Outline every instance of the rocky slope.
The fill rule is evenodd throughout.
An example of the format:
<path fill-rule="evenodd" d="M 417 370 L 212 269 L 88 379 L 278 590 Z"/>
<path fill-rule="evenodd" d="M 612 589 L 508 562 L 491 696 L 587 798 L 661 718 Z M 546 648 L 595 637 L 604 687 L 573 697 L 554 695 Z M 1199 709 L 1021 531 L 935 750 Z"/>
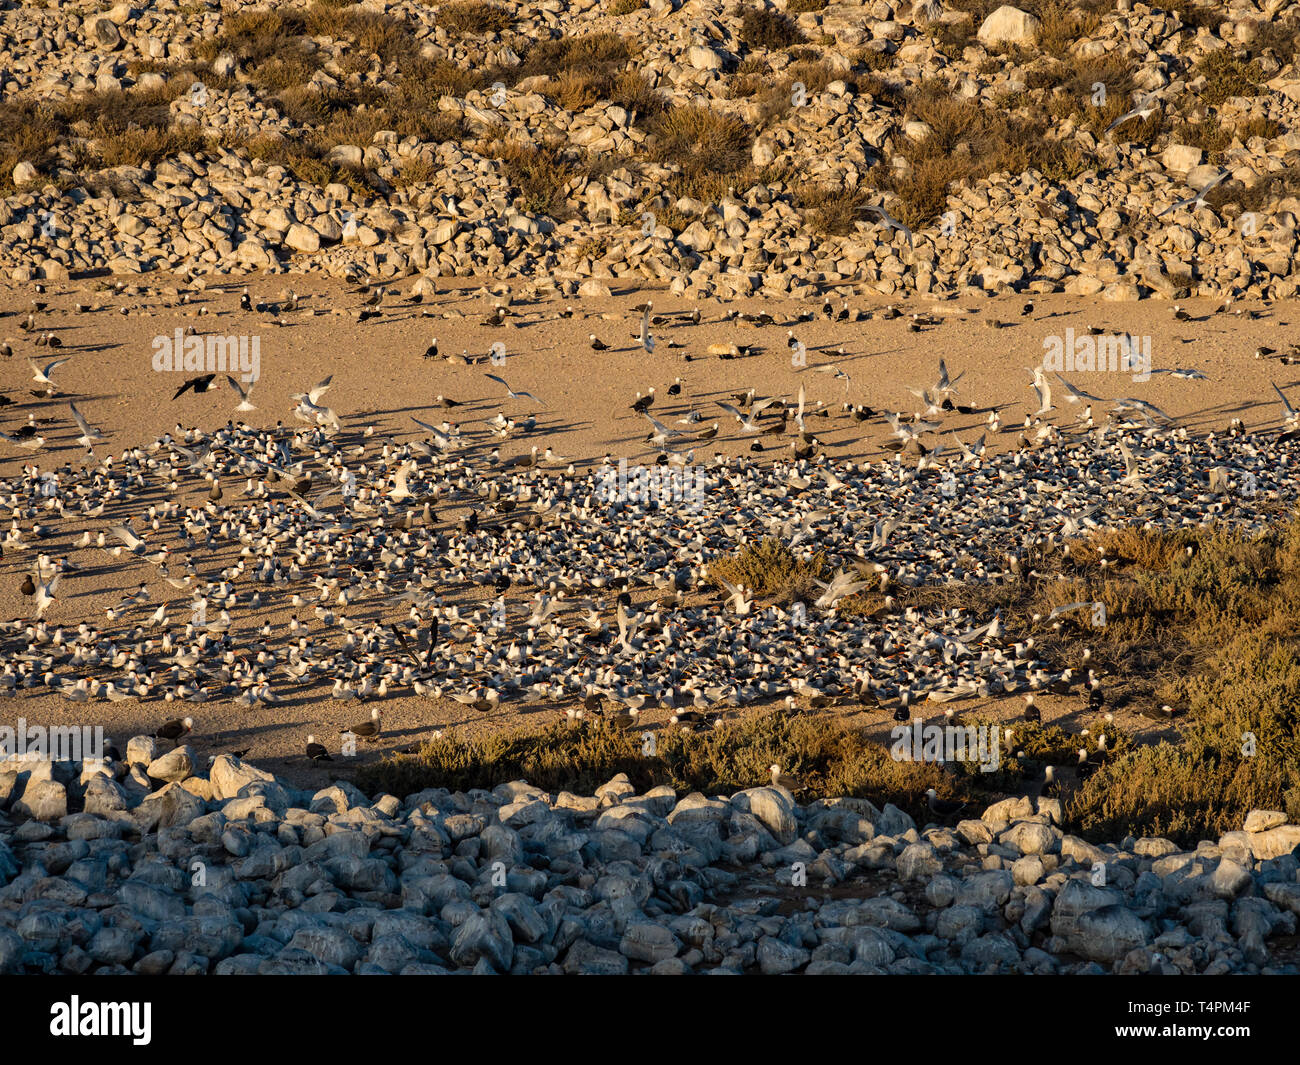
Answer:
<path fill-rule="evenodd" d="M 544 280 L 572 293 L 583 279 L 665 284 L 694 296 L 801 295 L 838 283 L 889 294 L 1016 290 L 1068 292 L 1117 300 L 1197 294 L 1287 297 L 1295 292 L 1300 76 L 1293 61 L 1300 6 L 1287 0 L 1161 7 L 1124 0 L 1034 0 L 1017 9 L 980 0 L 789 1 L 765 7 L 694 0 L 553 3 L 285 2 L 270 17 L 257 4 L 157 2 L 113 6 L 74 3 L 7 11 L 0 60 L 0 179 L 12 187 L 0 207 L 0 268 L 16 281 L 82 272 L 305 270 L 381 278 L 483 275 Z M 1151 109 L 1114 127 L 1137 95 L 1152 94 Z M 878 205 L 911 226 L 910 236 L 881 222 Z M 1202 200 L 1166 211 L 1221 177 Z"/>
<path fill-rule="evenodd" d="M 844 798 L 800 806 L 785 788 L 759 787 L 728 796 L 676 795 L 664 786 L 641 796 L 620 776 L 588 796 L 543 793 L 521 781 L 463 795 L 440 789 L 370 800 L 347 782 L 301 792 L 223 753 L 205 774 L 194 774 L 195 751 L 183 746 L 159 755 L 152 738 L 136 737 L 122 763 L 5 762 L 0 773 L 0 972 L 103 973 L 438 973 L 452 971 L 589 974 L 725 972 L 804 973 L 1294 973 L 1300 830 L 1278 813 L 1252 811 L 1241 830 L 1184 852 L 1165 838 L 1126 839 L 1100 847 L 1059 831 L 1056 799 L 1011 798 L 953 824 L 920 826 L 894 806 Z"/>

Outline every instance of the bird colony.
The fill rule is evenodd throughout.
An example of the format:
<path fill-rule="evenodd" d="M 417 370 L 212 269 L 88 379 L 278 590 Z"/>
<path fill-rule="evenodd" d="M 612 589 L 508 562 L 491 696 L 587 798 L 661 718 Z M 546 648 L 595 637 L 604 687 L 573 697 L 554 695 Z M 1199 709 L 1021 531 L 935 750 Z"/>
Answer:
<path fill-rule="evenodd" d="M 1099 710 L 1106 700 L 1097 676 L 1041 653 L 1035 634 L 1091 621 L 1094 603 L 1066 604 L 1013 634 L 999 613 L 900 605 L 904 589 L 1027 581 L 1100 526 L 1262 528 L 1295 504 L 1296 417 L 1283 392 L 1280 428 L 1197 434 L 1146 400 L 1084 391 L 1063 374 L 1031 369 L 1023 425 L 974 404 L 962 376 L 941 358 L 910 413 L 810 398 L 810 389 L 850 395 L 843 359 L 812 366 L 795 394 L 698 396 L 682 375 L 629 397 L 616 415 L 644 429 L 640 453 L 655 470 L 695 470 L 705 490 L 682 497 L 611 489 L 612 461 L 558 456 L 548 437 L 559 418 L 543 388 L 519 389 L 494 354 L 444 353 L 434 339 L 420 361 L 447 360 L 473 400 L 440 395 L 391 433 L 332 403 L 330 376 L 285 395 L 294 419 L 267 426 L 259 384 L 214 372 L 163 383 L 171 402 L 227 407 L 230 420 L 214 430 L 181 427 L 143 443 L 111 440 L 59 386 L 67 356 L 31 361 L 31 393 L 76 426 L 77 461 L 40 465 L 55 418 L 31 416 L 1 438 L 11 457 L 0 500 L 13 515 L 0 549 L 23 562 L 26 614 L 0 624 L 6 721 L 27 695 L 63 697 L 90 723 L 111 704 L 151 726 L 80 761 L 0 761 L 0 810 L 7 808 L 0 967 L 283 972 L 449 967 L 594 972 L 628 967 L 942 971 L 1008 966 L 1053 971 L 1058 951 L 1113 965 L 1202 969 L 1262 965 L 1255 939 L 1290 926 L 1275 906 L 1231 921 L 1250 946 L 1177 954 L 1183 943 L 1133 894 L 1159 855 L 1117 844 L 1115 861 L 1131 875 L 1069 904 L 1115 916 L 1119 930 L 1077 919 L 1111 946 L 1076 950 L 1074 932 L 1054 932 L 1056 948 L 1024 948 L 1054 910 L 1041 883 L 1069 868 L 1049 796 L 1021 811 L 1023 827 L 1000 815 L 922 834 L 901 812 L 834 803 L 798 808 L 799 782 L 773 765 L 770 786 L 730 797 L 543 796 L 521 784 L 505 792 L 368 801 L 334 772 L 385 739 L 385 701 L 401 696 L 424 708 L 409 740 L 523 709 L 577 725 L 597 715 L 628 728 L 652 711 L 676 728 L 706 729 L 755 705 L 855 711 L 908 723 L 922 707 L 1022 692 L 1032 721 L 1035 693 L 1074 694 Z M 859 869 L 927 870 L 931 892 L 951 857 L 954 904 L 928 934 L 913 901 L 875 899 L 876 917 L 776 917 L 766 903 L 705 901 L 736 882 L 711 865 L 744 854 L 806 883 L 837 883 Z M 205 733 L 205 708 L 233 705 L 251 736 L 308 707 L 297 766 L 319 784 L 302 792 L 243 762 L 257 742 L 233 751 Z M 773 600 L 711 571 L 743 545 L 770 540 L 829 561 L 825 579 L 794 601 Z M 1188 859 L 1224 912 L 1253 876 L 1273 884 L 1272 859 L 1223 846 Z M 634 309 L 623 351 L 672 350 L 717 312 L 657 313 L 649 302 Z M 724 311 L 723 324 L 786 331 L 785 359 L 807 354 L 797 334 L 811 319 L 859 316 L 829 302 L 788 319 Z M 139 837 L 150 857 L 122 879 L 131 914 L 103 922 L 96 903 L 123 870 L 114 854 Z M 834 431 L 884 435 L 884 461 L 836 461 L 821 440 Z M 105 572 L 122 597 L 99 617 L 77 616 L 77 584 Z M 963 854 L 1009 837 L 1034 844 L 997 844 L 1005 869 L 963 888 Z M 88 924 L 29 900 L 73 867 L 77 886 L 60 890 Z M 886 929 L 867 946 L 817 931 L 861 921 Z M 358 318 L 388 314 L 387 292 L 363 289 Z M 63 347 L 34 307 L 25 325 L 43 348 Z M 185 887 L 179 868 L 201 862 L 211 893 Z M 488 332 L 525 311 L 505 301 L 481 323 Z M 709 354 L 744 374 L 745 357 L 734 343 Z M 941 825 L 962 813 L 931 794 L 928 808 Z M 340 922 L 356 898 L 374 926 Z M 1020 915 L 986 929 L 988 904 Z M 268 313 L 294 314 L 296 295 Z M 502 441 L 528 449 L 504 458 Z"/>

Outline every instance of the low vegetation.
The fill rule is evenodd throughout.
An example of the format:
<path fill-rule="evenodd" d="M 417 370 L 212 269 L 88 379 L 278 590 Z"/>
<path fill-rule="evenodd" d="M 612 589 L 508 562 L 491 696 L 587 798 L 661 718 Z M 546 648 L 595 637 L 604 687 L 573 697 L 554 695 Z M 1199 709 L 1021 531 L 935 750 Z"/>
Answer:
<path fill-rule="evenodd" d="M 1300 819 L 1300 524 L 1298 519 L 1259 537 L 1188 530 L 1161 532 L 1137 528 L 1105 530 L 1072 545 L 1070 552 L 1030 560 L 1045 578 L 1005 585 L 896 590 L 902 607 L 1002 612 L 1010 633 L 1036 635 L 1049 661 L 1077 662 L 1082 645 L 1093 649 L 1092 665 L 1105 677 L 1109 707 L 1137 709 L 1159 719 L 1166 704 L 1175 712 L 1166 740 L 1139 745 L 1114 724 L 1105 726 L 1108 759 L 1092 777 L 1067 788 L 1063 803 L 1066 829 L 1098 841 L 1132 835 L 1162 835 L 1185 845 L 1238 828 L 1251 808 L 1281 809 Z M 943 773 L 935 766 L 894 760 L 885 746 L 840 722 L 834 709 L 820 714 L 757 713 L 696 733 L 660 730 L 654 756 L 645 756 L 640 735 L 623 732 L 601 721 L 464 741 L 448 736 L 362 771 L 363 786 L 403 795 L 427 787 L 489 787 L 521 777 L 542 788 L 587 793 L 616 773 L 626 772 L 640 790 L 659 784 L 712 794 L 763 784 L 773 762 L 807 786 L 805 797 L 847 795 L 894 803 L 925 821 L 924 790 L 968 801 L 973 809 L 1041 781 L 1043 766 L 1071 767 L 1081 746 L 1095 756 L 1097 727 L 1086 736 L 1056 727 L 1017 722 L 997 773 L 984 773 L 969 762 Z M 771 600 L 803 598 L 831 569 L 824 555 L 802 557 L 770 538 L 711 563 L 710 571 Z M 1104 603 L 1105 627 L 1093 628 L 1088 612 L 1067 614 L 1059 628 L 1034 619 L 1074 600 Z"/>

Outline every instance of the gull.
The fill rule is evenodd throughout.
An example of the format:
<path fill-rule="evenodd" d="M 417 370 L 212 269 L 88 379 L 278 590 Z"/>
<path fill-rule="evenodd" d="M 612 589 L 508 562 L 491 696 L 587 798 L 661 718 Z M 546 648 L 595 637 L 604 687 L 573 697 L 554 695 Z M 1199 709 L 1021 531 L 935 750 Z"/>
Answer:
<path fill-rule="evenodd" d="M 76 440 L 93 453 L 93 443 L 106 439 L 100 431 L 89 424 L 77 409 L 74 403 L 69 403 L 70 409 L 77 424 L 81 431 L 81 435 Z"/>
<path fill-rule="evenodd" d="M 784 789 L 793 795 L 806 790 L 797 778 L 782 773 L 779 765 L 773 764 L 769 768 L 772 786 Z"/>
<path fill-rule="evenodd" d="M 1104 130 L 1108 134 L 1119 126 L 1134 118 L 1145 120 L 1158 110 L 1159 104 L 1154 94 L 1149 94 L 1138 99 L 1134 108 L 1117 118 Z"/>
<path fill-rule="evenodd" d="M 189 717 L 174 719 L 166 722 L 153 734 L 155 738 L 160 738 L 170 740 L 175 743 L 182 737 L 192 731 L 193 725 L 193 719 Z"/>
<path fill-rule="evenodd" d="M 54 382 L 50 379 L 49 374 L 62 365 L 72 360 L 70 356 L 52 361 L 42 368 L 28 356 L 29 363 L 33 371 L 33 381 L 45 385 L 47 395 L 52 394 L 57 390 Z"/>
<path fill-rule="evenodd" d="M 1220 172 L 1217 176 L 1190 197 L 1180 200 L 1161 211 L 1155 216 L 1158 218 L 1177 210 L 1193 206 L 1198 210 L 1205 205 L 1205 198 L 1207 193 L 1230 176 L 1227 170 Z"/>
<path fill-rule="evenodd" d="M 871 205 L 864 205 L 861 210 L 867 211 L 877 214 L 885 226 L 890 229 L 896 230 L 904 235 L 910 246 L 914 247 L 914 239 L 913 234 L 909 227 L 892 216 L 883 206 Z"/>
<path fill-rule="evenodd" d="M 16 436 L 0 431 L 0 439 L 11 445 L 34 451 L 43 446 L 46 438 L 38 435 L 26 436 Z"/>
<path fill-rule="evenodd" d="M 507 391 L 508 398 L 512 399 L 527 398 L 532 400 L 540 405 L 545 406 L 542 402 L 529 392 L 513 390 L 503 378 L 493 374 L 485 374 L 484 376 L 502 385 Z"/>
<path fill-rule="evenodd" d="M 227 375 L 227 380 L 231 388 L 240 398 L 240 402 L 235 409 L 242 412 L 248 412 L 257 409 L 249 400 L 255 382 L 250 382 L 246 389 L 234 376 Z"/>
<path fill-rule="evenodd" d="M 188 390 L 192 389 L 197 394 L 202 394 L 208 391 L 215 377 L 215 373 L 210 373 L 189 379 L 182 384 L 173 395 L 173 400 L 177 399 Z"/>
<path fill-rule="evenodd" d="M 373 741 L 378 739 L 382 734 L 379 708 L 374 708 L 371 712 L 370 720 L 340 729 L 340 734 L 350 734 Z"/>
<path fill-rule="evenodd" d="M 308 735 L 305 750 L 306 757 L 314 763 L 333 760 L 324 746 L 316 741 L 314 735 Z"/>
<path fill-rule="evenodd" d="M 927 803 L 930 810 L 942 818 L 946 818 L 956 814 L 965 807 L 966 803 L 942 799 L 938 797 L 935 789 L 932 787 L 926 790 Z"/>

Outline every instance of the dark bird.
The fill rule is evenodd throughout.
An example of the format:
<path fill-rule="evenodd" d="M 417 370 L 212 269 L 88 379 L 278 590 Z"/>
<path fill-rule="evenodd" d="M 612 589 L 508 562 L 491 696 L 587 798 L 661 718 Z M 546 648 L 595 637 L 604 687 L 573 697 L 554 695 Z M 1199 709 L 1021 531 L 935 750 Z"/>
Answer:
<path fill-rule="evenodd" d="M 1023 715 L 1023 720 L 1030 722 L 1041 723 L 1041 712 L 1035 703 L 1033 695 L 1026 695 L 1026 706 Z"/>
<path fill-rule="evenodd" d="M 590 334 L 589 337 L 591 349 L 597 351 L 607 351 L 608 345 L 597 337 L 595 334 Z"/>
<path fill-rule="evenodd" d="M 249 291 L 246 286 L 241 293 L 239 304 L 240 308 L 245 311 L 251 310 L 251 299 Z"/>
<path fill-rule="evenodd" d="M 314 763 L 318 763 L 333 760 L 325 746 L 315 741 L 314 735 L 308 735 L 305 751 L 306 757 Z"/>
<path fill-rule="evenodd" d="M 215 378 L 215 373 L 209 373 L 188 380 L 180 386 L 173 396 L 173 400 L 177 399 L 188 390 L 192 389 L 197 394 L 206 393 L 210 388 Z"/>
<path fill-rule="evenodd" d="M 187 717 L 171 720 L 165 723 L 154 733 L 154 737 L 169 740 L 174 743 L 192 730 L 193 724 L 192 718 Z"/>
<path fill-rule="evenodd" d="M 35 595 L 35 585 L 33 577 L 29 572 L 25 577 L 20 587 L 20 591 L 22 595 L 29 597 Z"/>
<path fill-rule="evenodd" d="M 942 799 L 938 797 L 934 788 L 928 788 L 926 794 L 928 807 L 933 813 L 942 818 L 951 817 L 965 808 L 966 803 Z"/>
<path fill-rule="evenodd" d="M 1100 767 L 1100 763 L 1096 762 L 1090 761 L 1086 748 L 1081 748 L 1078 753 L 1078 761 L 1075 768 L 1076 775 L 1080 781 L 1086 780 L 1094 774 Z"/>
<path fill-rule="evenodd" d="M 376 708 L 371 711 L 371 719 L 353 726 L 340 729 L 341 735 L 350 733 L 359 737 L 373 741 L 379 738 L 382 734 L 380 719 L 380 710 Z"/>
<path fill-rule="evenodd" d="M 423 358 L 436 358 L 438 355 L 438 339 L 435 337 L 427 348 L 424 354 Z"/>

